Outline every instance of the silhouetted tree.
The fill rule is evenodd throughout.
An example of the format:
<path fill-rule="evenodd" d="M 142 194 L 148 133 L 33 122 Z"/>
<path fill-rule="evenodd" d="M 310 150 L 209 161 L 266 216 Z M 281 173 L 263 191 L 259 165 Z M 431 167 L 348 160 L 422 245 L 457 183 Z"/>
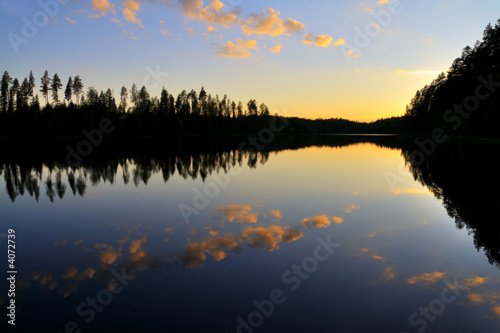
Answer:
<path fill-rule="evenodd" d="M 59 78 L 57 73 L 53 76 L 51 84 L 52 98 L 54 103 L 57 104 L 59 103 L 59 97 L 58 92 L 62 85 L 60 78 Z"/>
<path fill-rule="evenodd" d="M 28 96 L 30 96 L 32 98 L 32 102 L 34 102 L 34 89 L 36 85 L 35 82 L 35 78 L 32 72 L 32 70 L 30 70 L 30 73 L 28 79 L 29 85 Z"/>
<path fill-rule="evenodd" d="M 120 94 L 120 102 L 119 111 L 122 112 L 126 112 L 127 110 L 127 104 L 128 92 L 126 87 L 124 86 L 122 86 Z"/>
<path fill-rule="evenodd" d="M 131 90 L 131 100 L 133 104 L 134 102 L 134 106 L 137 106 L 138 100 L 138 91 L 137 87 L 135 83 L 133 83 Z"/>
<path fill-rule="evenodd" d="M 9 90 L 12 79 L 7 71 L 5 71 L 2 76 L 0 87 L 0 92 L 1 90 L 0 97 L 0 103 L 2 112 L 6 112 L 8 108 L 9 102 Z"/>
<path fill-rule="evenodd" d="M 67 100 L 69 104 L 70 100 L 71 102 L 72 95 L 72 91 L 74 84 L 71 76 L 70 76 L 67 83 L 65 90 L 65 100 Z"/>
<path fill-rule="evenodd" d="M 83 90 L 83 83 L 79 75 L 76 75 L 74 78 L 72 87 L 73 93 L 76 97 L 77 103 L 78 103 L 80 95 L 82 94 Z"/>
<path fill-rule="evenodd" d="M 44 73 L 43 77 L 41 79 L 41 87 L 40 91 L 44 97 L 45 99 L 45 103 L 47 106 L 48 102 L 48 95 L 50 88 L 51 79 L 50 78 L 47 69 Z"/>

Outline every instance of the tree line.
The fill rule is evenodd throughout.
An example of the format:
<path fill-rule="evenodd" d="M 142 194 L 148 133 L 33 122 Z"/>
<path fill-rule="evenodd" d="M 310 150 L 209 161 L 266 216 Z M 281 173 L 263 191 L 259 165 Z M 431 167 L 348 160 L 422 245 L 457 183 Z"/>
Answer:
<path fill-rule="evenodd" d="M 11 77 L 8 71 L 4 71 L 0 85 L 0 116 L 3 135 L 16 136 L 31 136 L 35 135 L 46 136 L 79 134 L 78 127 L 92 126 L 97 119 L 104 117 L 112 117 L 115 121 L 118 115 L 127 115 L 131 118 L 121 122 L 121 135 L 137 135 L 146 134 L 165 135 L 226 133 L 230 127 L 232 133 L 236 133 L 244 127 L 260 126 L 270 118 L 270 111 L 265 103 L 258 104 L 255 99 L 250 99 L 244 107 L 242 102 L 233 101 L 225 95 L 221 99 L 218 95 L 212 96 L 203 88 L 198 92 L 193 89 L 189 92 L 184 90 L 175 97 L 163 87 L 159 98 L 150 94 L 144 85 L 139 89 L 134 82 L 130 91 L 123 85 L 117 98 L 111 88 L 99 92 L 92 86 L 84 92 L 84 86 L 80 76 L 69 77 L 62 94 L 63 85 L 57 73 L 52 76 L 46 70 L 40 81 L 40 92 L 45 103 L 40 102 L 38 95 L 35 91 L 36 85 L 32 70 L 21 84 L 19 79 Z"/>
<path fill-rule="evenodd" d="M 408 131 L 423 133 L 428 132 L 437 127 L 441 128 L 449 135 L 493 136 L 498 137 L 498 129 L 500 125 L 500 19 L 495 26 L 488 24 L 484 31 L 482 41 L 477 40 L 473 47 L 467 46 L 463 49 L 461 56 L 455 59 L 447 73 L 441 73 L 429 84 L 418 90 L 406 108 L 405 116 L 402 118 Z"/>

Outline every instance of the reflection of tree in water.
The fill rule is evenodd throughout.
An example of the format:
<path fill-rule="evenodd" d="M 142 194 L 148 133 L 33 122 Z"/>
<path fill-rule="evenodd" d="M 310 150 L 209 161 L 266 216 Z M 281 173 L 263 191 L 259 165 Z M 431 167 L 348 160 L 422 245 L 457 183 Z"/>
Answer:
<path fill-rule="evenodd" d="M 82 166 L 75 169 L 71 168 L 55 168 L 45 165 L 48 171 L 44 183 L 47 197 L 53 202 L 55 197 L 63 198 L 68 185 L 74 195 L 78 194 L 84 197 L 88 181 L 93 187 L 102 182 L 114 184 L 120 168 L 125 185 L 132 179 L 136 187 L 143 182 L 146 186 L 153 175 L 161 173 L 166 183 L 176 172 L 185 179 L 190 178 L 195 179 L 200 177 L 204 180 L 212 173 L 226 173 L 237 165 L 241 166 L 245 160 L 250 167 L 255 167 L 259 160 L 263 165 L 268 159 L 268 152 L 249 153 L 236 151 L 229 152 L 194 154 L 195 155 L 185 154 L 178 156 L 169 156 L 164 159 L 123 159 L 118 161 L 110 160 L 108 166 L 96 165 Z M 23 195 L 27 191 L 38 200 L 40 193 L 38 181 L 42 176 L 42 172 L 29 167 L 23 168 L 16 164 L 3 164 L 2 170 L 6 184 L 6 189 L 13 203 L 18 195 Z"/>
<path fill-rule="evenodd" d="M 483 249 L 490 263 L 500 267 L 500 225 L 498 221 L 498 210 L 500 206 L 500 177 L 498 173 L 497 158 L 500 149 L 500 145 L 474 144 L 469 145 L 463 144 L 457 145 L 443 144 L 429 157 L 419 165 L 410 159 L 411 149 L 403 149 L 403 155 L 415 179 L 430 189 L 436 197 L 443 200 L 443 205 L 450 216 L 455 219 L 458 228 L 467 228 L 468 232 L 473 234 L 475 247 L 479 250 Z"/>
<path fill-rule="evenodd" d="M 52 166 L 54 161 L 64 161 L 65 156 L 52 155 L 54 151 L 66 152 L 63 145 L 59 151 L 51 145 L 36 146 L 30 143 L 30 147 L 7 148 L 4 155 L 0 156 L 0 173 L 4 176 L 7 192 L 11 200 L 15 201 L 16 197 L 27 192 L 38 201 L 40 194 L 40 182 L 44 185 L 46 194 L 53 203 L 55 197 L 63 198 L 69 186 L 73 195 L 84 196 L 89 182 L 94 187 L 101 182 L 114 184 L 120 175 L 126 185 L 132 180 L 135 186 L 143 183 L 147 185 L 153 175 L 161 173 L 165 184 L 176 172 L 185 179 L 195 179 L 200 177 L 204 182 L 209 175 L 216 173 L 226 173 L 233 168 L 246 164 L 251 168 L 256 168 L 259 164 L 263 165 L 268 161 L 270 152 L 276 152 L 286 149 L 298 149 L 311 146 L 341 147 L 364 142 L 371 142 L 384 147 L 394 148 L 398 146 L 394 138 L 343 136 L 318 136 L 294 137 L 284 136 L 278 137 L 261 152 L 255 149 L 241 150 L 236 149 L 242 141 L 238 139 L 229 140 L 225 138 L 218 142 L 185 142 L 181 145 L 175 142 L 135 142 L 123 145 L 122 143 L 99 147 L 76 168 Z M 47 173 L 42 181 L 42 169 Z"/>

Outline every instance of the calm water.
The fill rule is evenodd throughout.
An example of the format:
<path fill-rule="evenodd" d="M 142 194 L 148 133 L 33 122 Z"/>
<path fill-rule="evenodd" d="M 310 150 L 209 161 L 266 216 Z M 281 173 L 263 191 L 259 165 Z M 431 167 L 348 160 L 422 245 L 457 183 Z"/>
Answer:
<path fill-rule="evenodd" d="M 421 164 L 408 157 L 415 147 L 392 138 L 354 137 L 323 137 L 304 141 L 275 143 L 263 153 L 239 153 L 231 144 L 219 149 L 197 145 L 168 148 L 161 144 L 142 144 L 100 147 L 77 168 L 50 168 L 53 160 L 64 161 L 64 146 L 51 149 L 53 156 L 35 149 L 1 156 L 0 234 L 13 227 L 16 237 L 16 327 L 7 325 L 6 308 L 10 299 L 4 290 L 0 296 L 2 326 L 13 332 L 295 332 L 498 332 L 500 325 L 499 227 L 496 212 L 499 206 L 498 146 L 444 144 Z M 7 238 L 0 238 L 3 277 L 7 273 Z M 2 290 L 8 289 L 3 278 Z"/>

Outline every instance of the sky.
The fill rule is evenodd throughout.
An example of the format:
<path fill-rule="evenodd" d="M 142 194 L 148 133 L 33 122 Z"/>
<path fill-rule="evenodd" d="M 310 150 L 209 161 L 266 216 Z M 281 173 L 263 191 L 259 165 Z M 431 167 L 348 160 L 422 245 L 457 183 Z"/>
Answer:
<path fill-rule="evenodd" d="M 117 97 L 122 86 L 130 88 L 134 82 L 139 88 L 144 85 L 153 96 L 159 96 L 162 86 L 176 97 L 182 90 L 200 90 L 202 85 L 208 93 L 247 103 L 251 98 L 268 106 L 272 114 L 310 118 L 344 118 L 359 121 L 370 121 L 403 114 L 406 106 L 417 90 L 448 69 L 454 59 L 459 57 L 463 48 L 480 40 L 487 23 L 494 25 L 500 17 L 500 0 L 393 0 L 339 1 L 315 0 L 306 1 L 286 0 L 9 0 L 0 0 L 0 69 L 21 80 L 32 70 L 39 90 L 40 79 L 46 69 L 51 77 L 57 73 L 65 86 L 69 76 L 81 75 L 85 90 L 92 86 L 99 90 L 112 89 Z"/>

